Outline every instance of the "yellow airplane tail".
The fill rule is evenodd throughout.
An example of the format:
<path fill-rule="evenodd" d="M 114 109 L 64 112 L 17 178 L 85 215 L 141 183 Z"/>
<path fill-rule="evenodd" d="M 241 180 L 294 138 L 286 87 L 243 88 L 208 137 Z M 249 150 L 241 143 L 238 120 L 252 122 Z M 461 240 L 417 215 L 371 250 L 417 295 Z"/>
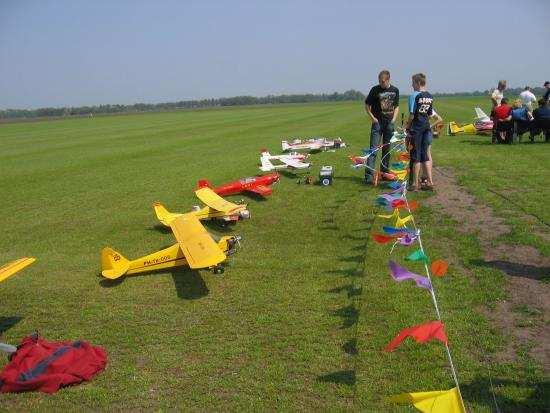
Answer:
<path fill-rule="evenodd" d="M 125 274 L 128 270 L 130 266 L 130 261 L 117 252 L 111 248 L 106 247 L 102 249 L 101 255 L 102 275 L 107 278 L 112 279 L 116 279 L 120 277 Z"/>
<path fill-rule="evenodd" d="M 447 128 L 448 135 L 452 135 L 450 136 L 460 133 L 464 133 L 464 129 L 457 124 L 457 123 L 453 121 L 448 124 L 448 130 Z"/>
<path fill-rule="evenodd" d="M 160 222 L 166 226 L 169 226 L 172 221 L 176 218 L 182 214 L 170 213 L 164 206 L 164 205 L 159 202 L 156 202 L 152 204 L 156 214 L 156 215 Z"/>

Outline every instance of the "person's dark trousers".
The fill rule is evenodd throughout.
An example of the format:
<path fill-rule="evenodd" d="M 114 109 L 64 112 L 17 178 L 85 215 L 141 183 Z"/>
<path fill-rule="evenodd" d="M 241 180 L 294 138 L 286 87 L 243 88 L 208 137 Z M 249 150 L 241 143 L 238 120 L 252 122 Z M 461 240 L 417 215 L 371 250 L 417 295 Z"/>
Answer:
<path fill-rule="evenodd" d="M 389 172 L 390 157 L 389 155 L 390 147 L 389 143 L 394 131 L 394 124 L 388 120 L 382 119 L 378 122 L 373 122 L 371 126 L 370 141 L 370 149 L 374 150 L 381 144 L 386 145 L 382 148 L 381 171 L 384 172 Z M 372 183 L 374 180 L 373 173 L 378 152 L 375 154 L 367 158 L 367 167 L 365 170 L 365 179 L 367 183 Z"/>

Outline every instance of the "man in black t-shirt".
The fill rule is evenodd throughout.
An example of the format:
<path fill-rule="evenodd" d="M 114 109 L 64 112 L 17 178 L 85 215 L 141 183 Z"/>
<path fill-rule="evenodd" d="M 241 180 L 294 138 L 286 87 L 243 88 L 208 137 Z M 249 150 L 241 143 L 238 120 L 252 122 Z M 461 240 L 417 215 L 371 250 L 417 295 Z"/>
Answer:
<path fill-rule="evenodd" d="M 372 122 L 370 136 L 370 151 L 376 150 L 381 144 L 385 144 L 382 149 L 381 168 L 381 172 L 389 172 L 389 142 L 393 133 L 395 121 L 398 115 L 399 109 L 399 90 L 394 86 L 390 84 L 390 71 L 384 70 L 379 73 L 379 85 L 372 87 L 365 101 L 366 112 L 371 118 Z M 371 185 L 374 181 L 374 174 L 377 152 L 368 157 L 365 172 L 365 182 Z"/>

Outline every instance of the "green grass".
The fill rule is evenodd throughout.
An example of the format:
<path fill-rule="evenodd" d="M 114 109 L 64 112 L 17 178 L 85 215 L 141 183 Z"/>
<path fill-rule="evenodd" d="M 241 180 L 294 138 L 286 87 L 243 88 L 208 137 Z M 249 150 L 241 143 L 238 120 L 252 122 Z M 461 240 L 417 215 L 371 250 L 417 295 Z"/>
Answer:
<path fill-rule="evenodd" d="M 386 396 L 405 391 L 426 391 L 453 387 L 442 345 L 407 343 L 390 355 L 380 350 L 401 329 L 436 317 L 428 294 L 408 284 L 395 284 L 387 274 L 388 248 L 373 243 L 368 235 L 383 224 L 372 204 L 379 190 L 361 186 L 362 171 L 351 170 L 346 156 L 368 144 L 369 123 L 360 103 L 233 108 L 1 125 L 0 181 L 3 203 L 0 263 L 28 255 L 39 258 L 35 264 L 0 286 L 2 324 L 13 324 L 2 337 L 12 344 L 35 329 L 51 340 L 82 338 L 105 347 L 109 354 L 108 369 L 88 384 L 65 389 L 52 396 L 36 393 L 0 395 L 0 410 L 192 409 L 197 410 L 326 410 L 411 411 L 385 403 Z M 296 185 L 296 179 L 284 176 L 268 201 L 249 200 L 253 218 L 230 229 L 243 236 L 242 249 L 231 259 L 222 277 L 207 271 L 178 270 L 133 277 L 112 285 L 99 278 L 101 247 L 112 246 L 130 259 L 173 243 L 172 234 L 157 229 L 151 203 L 159 199 L 172 211 L 186 211 L 197 202 L 192 191 L 200 177 L 219 183 L 257 173 L 260 147 L 278 153 L 282 136 L 342 135 L 352 148 L 313 156 L 315 175 L 322 164 L 335 165 L 334 187 Z M 539 366 L 523 351 L 514 363 L 489 363 L 508 340 L 488 323 L 481 310 L 504 296 L 505 275 L 474 263 L 482 256 L 476 238 L 455 231 L 459 224 L 423 206 L 417 216 L 430 257 L 454 257 L 459 264 L 435 284 L 467 406 L 474 411 L 492 411 L 491 379 L 500 407 L 506 411 L 542 411 L 549 387 Z M 489 146 L 486 138 L 462 136 L 436 139 L 433 150 L 436 164 L 453 167 L 468 190 L 493 207 L 514 228 L 507 241 L 532 245 L 548 256 L 550 247 L 538 234 L 547 233 L 548 211 L 542 204 L 547 197 L 548 145 Z M 436 108 L 448 120 L 469 121 L 475 104 L 486 104 L 482 99 L 442 99 Z M 411 251 L 400 249 L 392 257 L 400 262 Z M 486 189 L 505 193 L 519 208 Z M 416 264 L 407 264 L 413 271 L 422 271 Z"/>

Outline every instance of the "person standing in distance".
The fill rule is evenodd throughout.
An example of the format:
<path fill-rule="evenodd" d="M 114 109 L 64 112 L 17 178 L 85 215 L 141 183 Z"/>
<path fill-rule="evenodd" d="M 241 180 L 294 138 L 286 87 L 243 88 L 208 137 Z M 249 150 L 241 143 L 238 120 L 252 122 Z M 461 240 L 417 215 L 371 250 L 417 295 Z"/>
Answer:
<path fill-rule="evenodd" d="M 389 172 L 389 143 L 394 130 L 394 126 L 399 112 L 399 89 L 390 84 L 390 72 L 387 70 L 383 70 L 378 74 L 379 85 L 372 87 L 365 101 L 365 109 L 372 121 L 370 136 L 370 149 L 372 153 L 381 144 L 386 145 L 382 148 L 381 167 L 381 171 L 385 173 Z M 373 184 L 376 159 L 377 155 L 375 154 L 367 158 L 367 166 L 365 170 L 365 184 Z"/>

